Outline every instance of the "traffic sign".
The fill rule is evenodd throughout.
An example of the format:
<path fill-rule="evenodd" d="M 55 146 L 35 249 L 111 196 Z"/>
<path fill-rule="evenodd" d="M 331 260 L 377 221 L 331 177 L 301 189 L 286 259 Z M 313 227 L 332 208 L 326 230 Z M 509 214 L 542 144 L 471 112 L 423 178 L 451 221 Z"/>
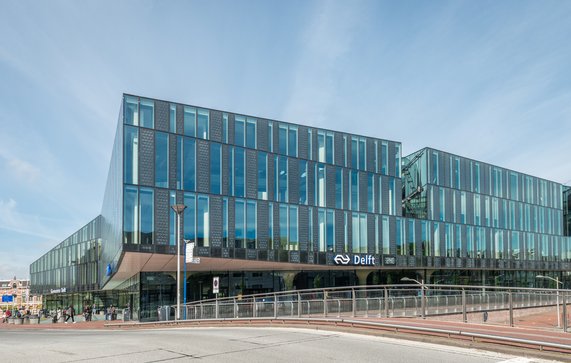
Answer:
<path fill-rule="evenodd" d="M 218 294 L 219 292 L 219 277 L 217 276 L 215 277 L 213 277 L 213 292 L 214 294 Z"/>

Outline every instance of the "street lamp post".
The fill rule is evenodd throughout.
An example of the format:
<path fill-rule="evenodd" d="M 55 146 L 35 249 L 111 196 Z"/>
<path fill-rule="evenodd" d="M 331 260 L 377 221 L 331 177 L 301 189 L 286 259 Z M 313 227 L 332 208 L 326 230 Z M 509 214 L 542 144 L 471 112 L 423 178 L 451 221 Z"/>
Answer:
<path fill-rule="evenodd" d="M 171 207 L 177 215 L 177 233 L 176 237 L 177 245 L 177 274 L 176 278 L 177 290 L 177 308 L 175 316 L 176 320 L 180 320 L 180 241 L 181 237 L 180 232 L 180 219 L 182 214 L 186 208 L 186 206 L 182 204 L 171 205 Z"/>
<path fill-rule="evenodd" d="M 559 288 L 560 284 L 563 285 L 563 283 L 559 281 L 558 276 L 554 278 L 547 276 L 541 275 L 537 275 L 536 278 L 541 279 L 546 279 L 550 280 L 555 281 L 556 285 L 557 303 L 557 318 L 558 326 L 560 329 L 561 325 L 560 303 L 559 301 Z"/>
<path fill-rule="evenodd" d="M 422 278 L 421 281 L 420 281 L 406 277 L 401 278 L 401 281 L 406 282 L 413 282 L 419 284 L 421 287 L 421 316 L 424 320 L 425 316 L 426 307 L 425 298 L 425 289 L 427 289 L 428 288 L 424 286 L 424 281 Z"/>

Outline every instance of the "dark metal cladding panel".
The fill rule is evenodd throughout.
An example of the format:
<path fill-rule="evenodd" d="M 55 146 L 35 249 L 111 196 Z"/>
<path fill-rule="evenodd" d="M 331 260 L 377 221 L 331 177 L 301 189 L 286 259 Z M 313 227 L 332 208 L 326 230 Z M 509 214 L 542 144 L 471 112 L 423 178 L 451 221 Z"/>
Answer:
<path fill-rule="evenodd" d="M 308 146 L 309 148 L 308 139 L 308 128 L 304 126 L 299 126 L 298 129 L 298 157 L 302 159 L 308 159 Z"/>
<path fill-rule="evenodd" d="M 375 253 L 375 216 L 372 214 L 367 214 L 367 239 L 368 237 L 367 244 L 367 252 L 370 253 Z M 404 219 L 403 222 L 404 224 Z"/>
<path fill-rule="evenodd" d="M 288 194 L 289 192 L 288 201 L 291 203 L 299 203 L 299 183 L 300 179 L 299 174 L 298 159 L 288 157 Z"/>
<path fill-rule="evenodd" d="M 358 172 L 359 174 L 359 211 L 364 212 L 368 211 L 367 210 L 368 197 L 367 188 L 367 173 L 365 172 Z"/>
<path fill-rule="evenodd" d="M 235 247 L 235 199 L 233 198 L 228 198 L 228 247 L 233 248 Z"/>
<path fill-rule="evenodd" d="M 402 207 L 401 209 L 402 201 L 402 193 L 399 191 L 402 191 L 402 180 L 397 178 L 396 180 L 395 178 L 395 203 L 396 215 L 398 216 L 402 216 Z"/>
<path fill-rule="evenodd" d="M 218 196 L 210 196 L 209 201 L 209 214 L 210 232 L 211 246 L 218 248 L 222 246 L 222 226 L 223 222 L 222 209 L 222 197 Z"/>
<path fill-rule="evenodd" d="M 273 248 L 274 250 L 278 250 L 279 246 L 279 204 L 277 203 L 273 203 L 273 237 L 272 235 L 273 243 Z"/>
<path fill-rule="evenodd" d="M 201 193 L 208 193 L 210 184 L 210 160 L 209 156 L 210 152 L 209 147 L 210 143 L 208 141 L 197 139 L 196 154 L 196 173 L 197 191 Z"/>
<path fill-rule="evenodd" d="M 228 195 L 229 189 L 229 146 L 225 144 L 222 144 L 222 184 L 221 186 L 222 190 L 222 194 Z"/>
<path fill-rule="evenodd" d="M 346 135 L 347 141 L 347 167 L 350 168 L 357 168 L 357 165 L 352 165 L 352 136 L 350 135 Z"/>
<path fill-rule="evenodd" d="M 308 239 L 309 241 L 308 234 L 309 230 L 308 215 L 308 207 L 304 206 L 299 206 L 299 218 L 298 222 L 299 230 L 299 241 L 300 245 L 299 247 L 300 251 L 308 251 Z"/>
<path fill-rule="evenodd" d="M 218 111 L 211 110 L 209 111 L 210 115 L 209 119 L 210 121 L 210 140 L 222 143 L 222 112 Z"/>
<path fill-rule="evenodd" d="M 173 134 L 169 134 L 169 185 L 170 189 L 176 189 L 177 176 L 176 171 L 177 173 L 177 136 Z"/>
<path fill-rule="evenodd" d="M 345 252 L 349 252 L 353 250 L 353 244 L 359 242 L 357 241 L 353 241 L 353 226 L 354 228 L 352 221 L 353 221 L 352 216 L 352 212 L 348 212 L 347 219 L 347 231 L 348 247 L 348 251 Z"/>
<path fill-rule="evenodd" d="M 311 137 L 311 152 L 312 160 L 314 160 L 314 161 L 318 160 L 317 153 L 317 129 L 315 129 L 311 128 L 312 132 Z M 308 155 L 310 153 L 309 149 L 308 151 Z M 309 136 L 308 134 L 308 138 L 309 140 Z"/>
<path fill-rule="evenodd" d="M 176 132 L 181 135 L 184 134 L 184 106 L 182 105 L 176 105 Z"/>
<path fill-rule="evenodd" d="M 308 170 L 307 177 L 308 184 L 307 186 L 307 190 L 308 204 L 311 205 L 315 205 L 315 162 L 309 161 L 308 160 L 307 166 Z"/>
<path fill-rule="evenodd" d="M 250 149 L 245 149 L 245 163 L 246 167 L 245 176 L 245 186 L 246 198 L 254 199 L 257 198 L 257 180 L 258 176 L 257 169 L 257 151 Z"/>
<path fill-rule="evenodd" d="M 335 208 L 335 196 L 336 192 L 335 179 L 335 167 L 331 165 L 326 164 L 326 204 L 327 208 Z"/>
<path fill-rule="evenodd" d="M 446 153 L 443 153 L 444 159 L 443 170 L 444 168 L 444 182 L 441 182 L 441 185 L 449 187 L 453 187 L 452 186 L 450 182 L 451 174 L 450 164 L 452 159 L 450 155 Z"/>
<path fill-rule="evenodd" d="M 170 117 L 169 112 L 170 111 L 169 107 L 169 103 L 162 101 L 154 101 L 155 117 L 155 129 L 158 130 L 168 132 L 169 130 L 169 121 Z"/>
<path fill-rule="evenodd" d="M 389 142 L 388 145 L 388 175 L 392 176 L 396 176 L 395 173 L 395 161 L 396 147 L 396 143 L 394 142 Z"/>
<path fill-rule="evenodd" d="M 466 193 L 466 224 L 474 224 L 474 193 Z"/>
<path fill-rule="evenodd" d="M 268 248 L 269 221 L 268 212 L 268 202 L 264 201 L 257 201 L 257 230 L 258 250 L 267 250 Z"/>
<path fill-rule="evenodd" d="M 343 134 L 338 132 L 335 132 L 334 137 L 334 157 L 335 165 L 342 166 L 344 166 L 343 153 Z"/>
<path fill-rule="evenodd" d="M 263 119 L 258 119 L 257 122 L 256 130 L 257 134 L 257 149 L 260 150 L 264 151 L 268 151 L 268 145 L 269 147 L 268 140 L 268 121 Z"/>
<path fill-rule="evenodd" d="M 155 244 L 160 245 L 165 245 L 169 244 L 169 191 L 164 189 L 160 189 L 156 188 L 154 197 L 155 207 L 155 216 L 154 220 L 155 234 Z"/>
<path fill-rule="evenodd" d="M 230 144 L 234 144 L 235 128 L 235 115 L 233 114 L 228 114 L 228 143 Z"/>
<path fill-rule="evenodd" d="M 335 248 L 334 252 L 339 253 L 344 252 L 344 245 L 345 241 L 344 237 L 344 212 L 341 210 L 335 210 L 334 218 L 335 228 Z"/>
<path fill-rule="evenodd" d="M 139 150 L 139 184 L 145 186 L 154 186 L 154 159 L 155 155 L 154 144 L 154 131 L 147 129 L 143 128 L 139 128 L 139 135 L 140 139 Z"/>

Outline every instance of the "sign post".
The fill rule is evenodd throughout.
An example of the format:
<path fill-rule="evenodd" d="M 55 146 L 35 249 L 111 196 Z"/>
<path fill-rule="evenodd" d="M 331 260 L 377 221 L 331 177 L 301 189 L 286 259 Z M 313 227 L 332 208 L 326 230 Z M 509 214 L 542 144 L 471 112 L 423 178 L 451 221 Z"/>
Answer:
<path fill-rule="evenodd" d="M 218 319 L 219 311 L 218 303 L 219 285 L 219 276 L 215 276 L 214 278 L 213 276 L 213 283 L 212 288 L 213 292 L 215 295 L 216 299 L 216 303 L 215 318 Z"/>

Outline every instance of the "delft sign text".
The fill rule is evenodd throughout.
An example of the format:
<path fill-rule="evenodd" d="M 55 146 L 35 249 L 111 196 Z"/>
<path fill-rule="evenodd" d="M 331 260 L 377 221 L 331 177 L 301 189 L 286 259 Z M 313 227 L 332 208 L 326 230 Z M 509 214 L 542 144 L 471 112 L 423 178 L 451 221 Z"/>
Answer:
<path fill-rule="evenodd" d="M 352 258 L 348 255 L 344 254 L 338 254 L 333 258 L 333 262 L 337 265 L 346 265 L 367 266 L 371 266 L 375 265 L 375 257 L 372 255 L 367 255 L 361 256 L 357 255 L 353 255 Z"/>

